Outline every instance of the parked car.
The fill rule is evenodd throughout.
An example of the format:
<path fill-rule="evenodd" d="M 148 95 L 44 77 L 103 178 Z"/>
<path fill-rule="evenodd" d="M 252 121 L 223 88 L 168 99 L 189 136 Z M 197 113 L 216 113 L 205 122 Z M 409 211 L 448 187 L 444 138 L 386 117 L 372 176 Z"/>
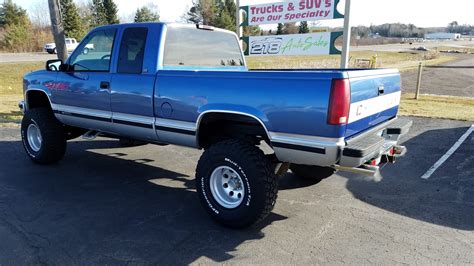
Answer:
<path fill-rule="evenodd" d="M 393 162 L 407 150 L 398 143 L 401 136 L 408 132 L 412 121 L 396 117 L 401 93 L 399 71 L 391 69 L 253 70 L 248 70 L 236 35 L 229 31 L 206 26 L 157 23 L 142 23 L 104 26 L 93 29 L 66 61 L 48 60 L 45 69 L 24 75 L 24 101 L 20 104 L 24 112 L 21 128 L 21 133 L 26 153 L 34 163 L 45 164 L 55 163 L 62 159 L 66 151 L 67 141 L 82 134 L 89 139 L 101 134 L 109 136 L 124 137 L 158 145 L 180 145 L 204 150 L 196 169 L 196 187 L 201 203 L 213 218 L 227 226 L 244 227 L 263 220 L 274 207 L 277 198 L 278 178 L 290 169 L 298 176 L 319 181 L 339 170 L 368 174 L 376 173 L 380 164 Z M 273 151 L 264 155 L 261 146 L 266 146 Z M 93 45 L 95 49 L 84 54 L 87 45 Z"/>
<path fill-rule="evenodd" d="M 65 39 L 67 51 L 70 52 L 74 51 L 79 44 L 74 38 L 67 38 Z M 47 53 L 52 54 L 57 54 L 56 45 L 53 41 L 53 43 L 47 43 L 44 47 L 44 49 Z M 89 51 L 94 49 L 93 43 L 88 45 L 83 48 L 83 53 L 88 53 Z"/>

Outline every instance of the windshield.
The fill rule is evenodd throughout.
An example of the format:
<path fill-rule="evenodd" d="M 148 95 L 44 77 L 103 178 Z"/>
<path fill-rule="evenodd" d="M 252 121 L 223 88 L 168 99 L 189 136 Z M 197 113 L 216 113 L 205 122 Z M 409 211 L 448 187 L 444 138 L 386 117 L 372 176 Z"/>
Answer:
<path fill-rule="evenodd" d="M 226 32 L 197 29 L 192 27 L 174 26 L 169 26 L 167 33 L 164 54 L 164 59 L 163 63 L 165 67 L 181 66 L 202 67 L 242 67 L 245 65 L 238 41 L 234 34 Z"/>

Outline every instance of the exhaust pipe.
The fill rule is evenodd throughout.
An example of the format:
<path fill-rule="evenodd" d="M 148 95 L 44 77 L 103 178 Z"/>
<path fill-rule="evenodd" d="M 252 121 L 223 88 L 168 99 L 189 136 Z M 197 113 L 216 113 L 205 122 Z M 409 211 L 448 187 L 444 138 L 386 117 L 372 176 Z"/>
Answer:
<path fill-rule="evenodd" d="M 348 172 L 365 175 L 371 176 L 375 176 L 379 175 L 379 166 L 363 165 L 357 168 L 351 167 L 347 167 L 336 165 L 334 167 L 336 170 Z"/>

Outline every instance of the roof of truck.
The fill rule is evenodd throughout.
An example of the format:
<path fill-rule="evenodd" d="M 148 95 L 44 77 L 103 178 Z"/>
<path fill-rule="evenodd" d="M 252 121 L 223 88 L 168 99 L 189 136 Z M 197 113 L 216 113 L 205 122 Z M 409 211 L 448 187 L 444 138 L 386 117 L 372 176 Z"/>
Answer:
<path fill-rule="evenodd" d="M 139 23 L 129 23 L 115 24 L 99 26 L 93 29 L 94 30 L 112 28 L 121 28 L 133 26 L 136 27 L 147 27 L 159 25 L 165 25 L 175 27 L 187 27 L 191 28 L 192 27 L 196 28 L 199 26 L 206 27 L 204 28 L 208 30 L 211 29 L 215 31 L 226 32 L 234 34 L 236 34 L 232 31 L 231 31 L 201 24 L 180 23 L 170 22 L 143 22 Z"/>

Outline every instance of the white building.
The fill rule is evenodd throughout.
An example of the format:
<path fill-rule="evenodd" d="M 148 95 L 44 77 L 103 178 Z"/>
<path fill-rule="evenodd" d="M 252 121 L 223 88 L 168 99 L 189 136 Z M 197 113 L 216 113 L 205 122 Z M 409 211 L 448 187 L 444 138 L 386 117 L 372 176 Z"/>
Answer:
<path fill-rule="evenodd" d="M 429 33 L 425 34 L 425 39 L 431 40 L 435 39 L 440 40 L 454 40 L 462 38 L 460 33 L 450 33 L 442 32 L 438 32 L 436 33 Z"/>

